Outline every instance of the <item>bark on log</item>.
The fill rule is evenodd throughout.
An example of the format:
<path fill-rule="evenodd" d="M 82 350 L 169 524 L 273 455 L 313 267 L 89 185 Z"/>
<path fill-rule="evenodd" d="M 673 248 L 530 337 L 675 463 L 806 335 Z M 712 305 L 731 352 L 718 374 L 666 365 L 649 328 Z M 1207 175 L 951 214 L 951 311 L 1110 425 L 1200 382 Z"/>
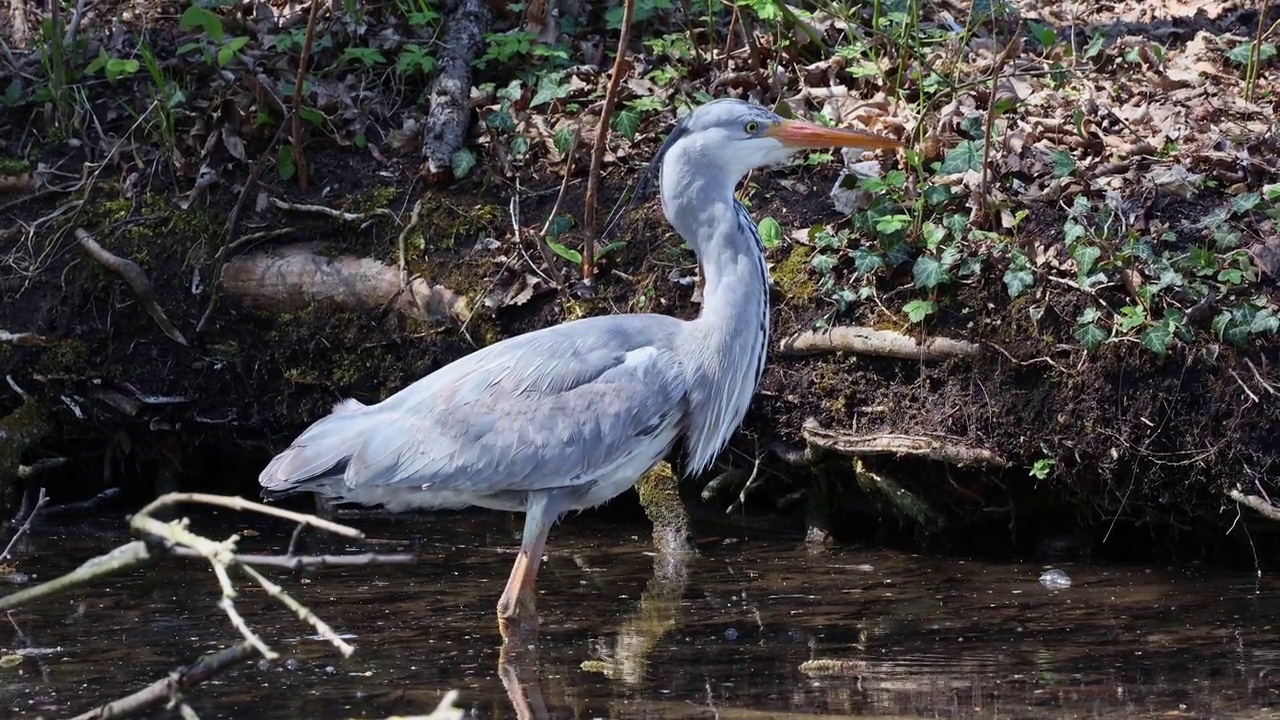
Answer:
<path fill-rule="evenodd" d="M 349 309 L 373 309 L 389 305 L 402 315 L 422 321 L 450 319 L 464 324 L 470 315 L 467 299 L 442 286 L 430 284 L 425 278 L 415 278 L 402 287 L 398 268 L 373 259 L 344 256 L 333 258 L 317 255 L 306 245 L 285 246 L 273 254 L 259 253 L 239 257 L 228 262 L 221 275 L 223 290 L 251 307 L 280 312 L 301 310 L 319 301 L 328 301 Z"/>
<path fill-rule="evenodd" d="M 970 357 L 978 354 L 979 348 L 975 343 L 941 337 L 931 337 L 920 343 L 914 338 L 891 330 L 879 330 L 857 326 L 842 326 L 819 331 L 807 331 L 784 338 L 780 343 L 779 351 L 786 355 L 804 355 L 835 352 L 853 352 L 859 354 L 915 360 L 943 360 L 958 357 Z"/>
<path fill-rule="evenodd" d="M 1007 467 L 1009 463 L 997 453 L 987 449 L 966 445 L 959 439 L 930 436 L 915 436 L 895 434 L 869 435 L 851 435 L 821 427 L 816 420 L 810 419 L 802 425 L 802 433 L 807 442 L 812 446 L 850 456 L 895 455 L 907 455 L 937 460 L 960 466 L 984 465 L 999 468 Z"/>
<path fill-rule="evenodd" d="M 452 156 L 463 145 L 470 118 L 471 67 L 484 45 L 483 36 L 488 31 L 491 19 L 488 7 L 484 0 L 462 0 L 448 19 L 444 35 L 444 47 L 438 57 L 438 70 L 429 94 L 429 108 L 424 126 L 423 148 L 427 158 L 425 173 L 428 178 L 441 177 L 447 171 L 451 171 Z"/>

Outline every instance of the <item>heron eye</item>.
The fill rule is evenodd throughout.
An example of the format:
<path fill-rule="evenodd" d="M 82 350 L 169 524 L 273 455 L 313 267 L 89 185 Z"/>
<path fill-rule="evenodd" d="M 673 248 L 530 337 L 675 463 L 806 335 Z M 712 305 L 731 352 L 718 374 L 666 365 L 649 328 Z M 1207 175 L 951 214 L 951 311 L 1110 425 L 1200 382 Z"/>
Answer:
<path fill-rule="evenodd" d="M 756 121 L 749 121 L 744 125 L 744 129 L 745 133 L 752 135 L 756 134 L 760 129 L 760 124 Z"/>

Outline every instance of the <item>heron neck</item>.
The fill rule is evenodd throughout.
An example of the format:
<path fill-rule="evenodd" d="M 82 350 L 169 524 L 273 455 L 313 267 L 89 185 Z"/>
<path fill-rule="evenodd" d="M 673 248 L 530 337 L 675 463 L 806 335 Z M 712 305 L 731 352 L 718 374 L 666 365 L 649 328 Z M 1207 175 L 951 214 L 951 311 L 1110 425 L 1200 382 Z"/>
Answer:
<path fill-rule="evenodd" d="M 769 332 L 768 275 L 756 229 L 745 209 L 734 200 L 731 187 L 714 189 L 704 186 L 687 187 L 683 193 L 662 193 L 667 217 L 698 255 L 704 286 L 702 308 L 698 317 L 685 326 L 685 339 L 677 348 L 687 372 L 691 415 L 687 439 L 689 471 L 698 472 L 709 466 L 728 441 L 744 417 L 763 371 Z"/>

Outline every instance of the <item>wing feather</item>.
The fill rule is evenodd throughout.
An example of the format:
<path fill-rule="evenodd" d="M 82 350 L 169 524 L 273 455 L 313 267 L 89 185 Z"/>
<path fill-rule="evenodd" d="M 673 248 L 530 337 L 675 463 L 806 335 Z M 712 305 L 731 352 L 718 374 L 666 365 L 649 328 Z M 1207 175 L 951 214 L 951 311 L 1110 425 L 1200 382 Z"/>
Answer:
<path fill-rule="evenodd" d="M 345 465 L 346 485 L 379 485 L 482 495 L 584 485 L 605 476 L 626 461 L 643 440 L 684 421 L 685 377 L 669 345 L 678 321 L 661 315 L 595 317 L 523 336 L 486 348 L 415 383 L 382 403 L 362 410 L 377 419 Z"/>

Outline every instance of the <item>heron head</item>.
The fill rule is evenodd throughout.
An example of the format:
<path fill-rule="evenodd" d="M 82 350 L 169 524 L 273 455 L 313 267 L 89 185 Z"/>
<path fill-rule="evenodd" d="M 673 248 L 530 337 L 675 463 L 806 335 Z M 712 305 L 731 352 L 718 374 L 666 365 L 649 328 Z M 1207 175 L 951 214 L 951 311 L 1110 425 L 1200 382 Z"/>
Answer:
<path fill-rule="evenodd" d="M 718 170 L 732 186 L 753 169 L 781 163 L 798 151 L 808 148 L 847 147 L 871 150 L 900 147 L 900 143 L 885 137 L 861 131 L 826 127 L 813 123 L 785 119 L 763 107 L 736 99 L 718 99 L 702 105 L 690 113 L 666 139 L 654 162 L 662 163 L 669 154 L 677 149 L 705 173 Z"/>

